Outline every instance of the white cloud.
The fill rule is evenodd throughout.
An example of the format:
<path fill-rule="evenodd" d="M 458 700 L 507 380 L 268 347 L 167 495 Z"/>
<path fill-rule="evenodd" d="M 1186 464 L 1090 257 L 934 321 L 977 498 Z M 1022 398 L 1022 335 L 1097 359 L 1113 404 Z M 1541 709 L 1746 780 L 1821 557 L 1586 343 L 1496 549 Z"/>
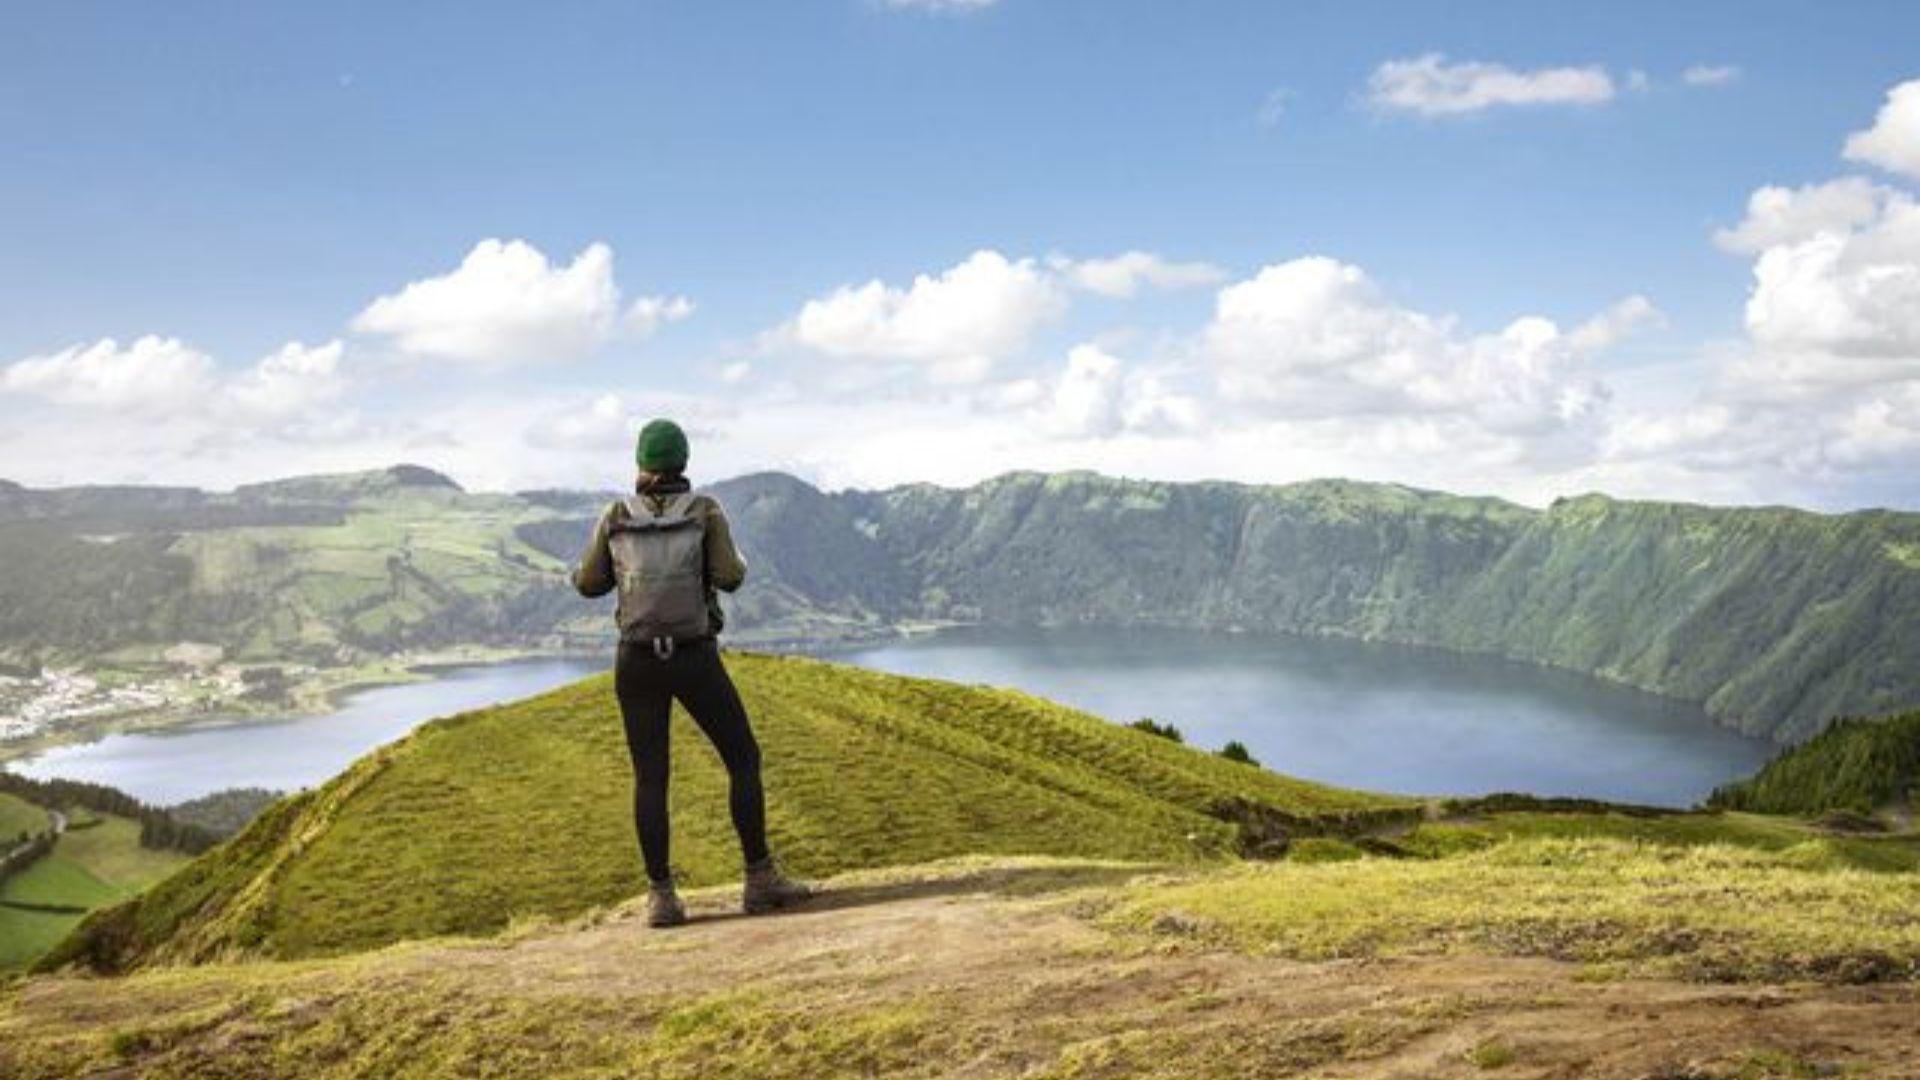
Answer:
<path fill-rule="evenodd" d="M 1105 440 L 1125 433 L 1152 436 L 1188 434 L 1198 429 L 1203 408 L 1197 398 L 1175 389 L 1164 373 L 1136 369 L 1098 344 L 1088 342 L 1071 348 L 1063 368 L 1050 380 L 1027 378 L 987 389 L 977 401 L 988 412 L 1007 410 L 1023 417 L 1042 435 L 1060 439 Z"/>
<path fill-rule="evenodd" d="M 1789 361 L 1795 354 L 1817 353 L 1846 368 L 1852 359 L 1905 368 L 1920 361 L 1920 204 L 1903 194 L 1891 193 L 1880 202 L 1878 215 L 1847 228 L 1822 229 L 1808 236 L 1784 238 L 1760 251 L 1754 267 L 1754 286 L 1746 307 L 1746 326 L 1751 339 L 1767 355 Z"/>
<path fill-rule="evenodd" d="M 530 446 L 541 449 L 569 451 L 610 452 L 630 444 L 642 422 L 617 393 L 606 393 L 597 396 L 583 406 L 571 402 L 539 415 L 527 425 L 523 440 Z"/>
<path fill-rule="evenodd" d="M 341 367 L 344 345 L 336 340 L 313 348 L 293 341 L 223 385 L 217 408 L 244 419 L 273 420 L 293 417 L 337 399 L 346 387 Z"/>
<path fill-rule="evenodd" d="M 1891 89 L 1872 126 L 1867 130 L 1851 134 L 1846 141 L 1843 152 L 1846 159 L 1866 162 L 1908 177 L 1920 178 L 1920 78 L 1899 84 Z"/>
<path fill-rule="evenodd" d="M 1522 72 L 1496 63 L 1474 62 L 1448 63 L 1441 53 L 1430 53 L 1415 58 L 1384 61 L 1372 74 L 1368 84 L 1368 101 L 1379 109 L 1408 111 L 1428 117 L 1465 114 L 1500 106 L 1593 105 L 1608 102 L 1616 95 L 1612 76 L 1600 66 L 1545 68 Z"/>
<path fill-rule="evenodd" d="M 1776 186 L 1760 187 L 1749 197 L 1746 216 L 1737 227 L 1716 231 L 1714 242 L 1724 250 L 1742 254 L 1758 254 L 1776 246 L 1810 239 L 1822 233 L 1846 233 L 1877 218 L 1885 202 L 1896 193 L 1857 176 L 1793 189 Z"/>
<path fill-rule="evenodd" d="M 1646 296 L 1635 294 L 1627 297 L 1575 328 L 1567 338 L 1573 348 L 1583 351 L 1599 351 L 1610 347 L 1625 338 L 1644 329 L 1661 325 L 1664 321 L 1664 315 Z"/>
<path fill-rule="evenodd" d="M 1121 408 L 1122 362 L 1094 345 L 1084 344 L 1071 349 L 1065 369 L 1052 389 L 1043 414 L 1043 423 L 1051 432 L 1076 436 L 1105 436 L 1115 434 L 1123 424 Z"/>
<path fill-rule="evenodd" d="M 1638 68 L 1634 68 L 1627 71 L 1626 86 L 1629 91 L 1637 94 L 1647 92 L 1652 88 L 1651 79 L 1647 72 Z"/>
<path fill-rule="evenodd" d="M 721 382 L 728 385 L 737 385 L 748 379 L 752 373 L 752 365 L 746 361 L 735 361 L 723 365 L 718 372 L 718 377 Z"/>
<path fill-rule="evenodd" d="M 639 337 L 650 336 L 662 326 L 681 321 L 691 316 L 696 310 L 695 304 L 685 296 L 642 296 L 629 307 L 624 321 L 629 332 Z"/>
<path fill-rule="evenodd" d="M 859 286 L 842 286 L 827 296 L 808 301 L 778 335 L 796 344 L 831 356 L 926 364 L 931 378 L 952 383 L 983 377 L 995 360 L 1022 349 L 1036 329 L 1065 306 L 1060 288 L 1051 275 L 1031 259 L 1012 261 L 994 250 L 981 250 L 939 275 L 918 275 L 906 288 L 890 286 L 876 279 Z"/>
<path fill-rule="evenodd" d="M 376 299 L 351 322 L 355 331 L 391 338 L 402 351 L 422 357 L 495 365 L 580 358 L 602 344 L 613 329 L 621 298 L 613 277 L 611 248 L 599 243 L 590 245 L 565 267 L 550 264 L 545 254 L 525 242 L 488 239 L 477 244 L 453 272 L 407 284 L 400 292 Z"/>
<path fill-rule="evenodd" d="M 314 347 L 291 341 L 247 370 L 223 373 L 209 356 L 175 339 L 148 335 L 121 349 L 112 338 L 17 362 L 0 371 L 0 390 L 39 397 L 56 404 L 154 420 L 188 421 L 202 425 L 249 425 L 314 419 L 314 410 L 338 398 L 346 385 L 340 364 L 344 347 L 338 340 Z"/>
<path fill-rule="evenodd" d="M 1129 298 L 1135 295 L 1142 285 L 1168 290 L 1207 286 L 1225 280 L 1228 274 L 1222 269 L 1206 262 L 1175 262 L 1149 252 L 1131 250 L 1114 257 L 1077 260 L 1057 257 L 1048 261 L 1073 287 L 1109 297 Z"/>
<path fill-rule="evenodd" d="M 1623 419 L 1609 436 L 1608 459 L 1614 463 L 1660 470 L 1668 483 L 1684 484 L 1699 475 L 1735 476 L 1774 499 L 1787 489 L 1819 495 L 1838 487 L 1880 484 L 1878 489 L 1916 493 L 1911 477 L 1920 472 L 1920 203 L 1903 191 L 1852 177 L 1797 188 L 1763 187 L 1752 194 L 1744 221 L 1714 237 L 1722 249 L 1753 257 L 1753 282 L 1744 311 L 1745 339 L 1713 363 L 1711 379 L 1695 401 L 1683 407 Z M 1873 132 L 1886 130 L 1908 84 L 1895 89 Z M 1857 147 L 1849 144 L 1850 157 L 1889 153 L 1887 139 Z"/>
<path fill-rule="evenodd" d="M 1605 336 L 1591 330 L 1570 335 L 1546 318 L 1525 315 L 1495 334 L 1468 336 L 1457 332 L 1452 320 L 1401 307 L 1389 301 L 1359 268 L 1324 257 L 1308 257 L 1266 267 L 1253 277 L 1220 290 L 1213 320 L 1202 333 L 1200 350 L 1215 371 L 1222 397 L 1254 415 L 1297 419 L 1364 416 L 1455 417 L 1495 434 L 1528 439 L 1554 437 L 1593 425 L 1604 406 L 1608 391 L 1585 374 L 1584 353 Z M 1614 319 L 1644 317 L 1631 301 L 1627 314 Z"/>
<path fill-rule="evenodd" d="M 1681 78 L 1684 84 L 1695 87 L 1708 87 L 1728 85 L 1738 81 L 1742 74 L 1741 68 L 1734 65 L 1715 65 L 1698 64 L 1687 67 L 1682 73 Z"/>
<path fill-rule="evenodd" d="M 124 349 L 112 338 L 46 355 L 32 357 L 9 364 L 0 374 L 0 391 L 37 396 L 59 404 L 84 406 L 134 414 L 164 414 L 201 403 L 214 381 L 215 365 L 210 357 L 178 340 L 150 335 L 139 338 Z"/>

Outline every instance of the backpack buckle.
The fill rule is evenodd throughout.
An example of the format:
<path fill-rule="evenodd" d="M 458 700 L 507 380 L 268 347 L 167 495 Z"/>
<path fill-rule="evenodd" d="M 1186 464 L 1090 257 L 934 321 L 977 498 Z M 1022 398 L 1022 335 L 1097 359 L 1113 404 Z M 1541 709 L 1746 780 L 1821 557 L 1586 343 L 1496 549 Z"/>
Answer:
<path fill-rule="evenodd" d="M 669 660 L 674 652 L 674 639 L 670 637 L 657 637 L 652 640 L 653 652 L 657 659 L 664 661 Z"/>

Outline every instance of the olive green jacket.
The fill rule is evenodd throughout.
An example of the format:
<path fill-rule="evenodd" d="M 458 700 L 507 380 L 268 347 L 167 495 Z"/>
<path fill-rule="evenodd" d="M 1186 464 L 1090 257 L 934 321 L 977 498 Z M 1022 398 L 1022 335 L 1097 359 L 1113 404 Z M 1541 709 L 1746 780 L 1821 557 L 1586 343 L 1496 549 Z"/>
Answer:
<path fill-rule="evenodd" d="M 734 592 L 744 583 L 747 567 L 733 540 L 729 523 L 719 503 L 709 495 L 696 494 L 690 504 L 689 514 L 703 519 L 708 611 L 714 633 L 718 635 L 724 624 L 724 615 L 716 591 Z M 628 518 L 625 502 L 617 499 L 602 514 L 572 574 L 573 586 L 585 597 L 599 597 L 613 591 L 617 582 L 609 541 L 611 526 Z M 664 491 L 643 496 L 656 514 L 676 492 Z"/>

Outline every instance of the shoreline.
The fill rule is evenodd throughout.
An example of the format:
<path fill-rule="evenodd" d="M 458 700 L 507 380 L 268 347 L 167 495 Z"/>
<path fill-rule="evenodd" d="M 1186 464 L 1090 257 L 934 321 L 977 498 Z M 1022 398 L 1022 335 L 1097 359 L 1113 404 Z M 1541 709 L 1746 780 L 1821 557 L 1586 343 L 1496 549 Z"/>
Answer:
<path fill-rule="evenodd" d="M 150 708 L 79 716 L 51 731 L 0 744 L 0 767 L 65 747 L 96 742 L 113 735 L 154 734 L 204 727 L 243 726 L 257 721 L 303 719 L 338 711 L 347 697 L 366 690 L 431 681 L 441 671 L 535 660 L 611 658 L 612 638 L 604 642 L 514 646 L 462 645 L 405 653 L 351 665 L 301 670 L 276 699 L 247 701 L 242 693 L 211 701 L 203 698 Z M 1785 745 L 1750 733 L 1705 709 L 1705 704 L 1653 690 L 1615 677 L 1532 659 L 1372 635 L 1232 627 L 1138 625 L 1119 627 L 1074 622 L 1007 628 L 1025 631 L 1121 630 L 1150 633 L 1156 631 L 1378 644 L 1470 660 L 1488 661 L 1588 680 L 1597 685 L 1634 692 L 1700 711 L 1710 725 L 1778 746 Z M 759 634 L 752 631 L 723 639 L 723 647 L 739 651 L 802 655 L 832 661 L 874 646 L 929 639 L 951 631 L 992 630 L 991 624 L 968 620 L 915 620 L 903 623 L 813 626 Z M 115 670 L 103 665 L 75 670 L 84 675 Z"/>
<path fill-rule="evenodd" d="M 205 727 L 242 726 L 260 721 L 305 719 L 338 711 L 347 697 L 366 690 L 433 681 L 437 672 L 526 661 L 605 658 L 610 666 L 613 640 L 592 644 L 503 646 L 473 644 L 404 653 L 351 665 L 306 669 L 292 679 L 280 697 L 250 701 L 241 693 L 210 700 L 202 698 L 138 709 L 87 713 L 55 719 L 55 729 L 0 743 L 0 768 L 66 747 L 90 744 L 115 735 L 159 734 Z M 916 622 L 815 635 L 802 632 L 745 635 L 745 641 L 727 641 L 725 646 L 742 650 L 822 656 L 893 640 L 923 636 L 964 624 Z M 89 678 L 118 670 L 108 663 L 74 668 L 74 674 Z M 164 683 L 189 677 L 181 671 L 156 682 Z"/>
<path fill-rule="evenodd" d="M 539 647 L 464 646 L 396 656 L 349 666 L 312 669 L 290 685 L 283 697 L 251 703 L 235 695 L 217 703 L 198 701 L 116 713 L 82 716 L 73 725 L 0 745 L 0 767 L 35 758 L 59 748 L 90 744 L 115 735 L 157 734 L 208 727 L 243 726 L 261 721 L 305 719 L 338 711 L 347 697 L 366 690 L 433 681 L 435 671 L 545 659 L 585 658 L 588 650 Z"/>

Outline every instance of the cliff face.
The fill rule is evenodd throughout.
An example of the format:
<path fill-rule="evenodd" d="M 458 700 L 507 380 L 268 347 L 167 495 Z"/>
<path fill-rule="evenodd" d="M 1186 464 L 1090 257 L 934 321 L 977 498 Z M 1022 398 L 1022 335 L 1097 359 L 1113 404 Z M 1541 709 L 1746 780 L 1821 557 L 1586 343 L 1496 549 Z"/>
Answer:
<path fill-rule="evenodd" d="M 1538 512 L 1505 502 L 1338 480 L 1276 487 L 1135 482 L 1081 474 L 1012 474 L 963 490 L 916 486 L 828 495 L 793 486 L 776 507 L 750 491 L 720 486 L 721 497 L 757 508 L 740 531 L 782 587 L 883 620 L 948 617 L 995 623 L 1155 624 L 1336 634 L 1484 652 L 1581 670 L 1703 704 L 1712 715 L 1746 732 L 1791 741 L 1806 737 L 1836 714 L 1890 711 L 1920 701 L 1920 515 L 1873 512 L 1831 516 L 1778 508 L 1719 508 L 1580 497 Z M 821 563 L 870 566 L 846 581 L 823 584 Z"/>

